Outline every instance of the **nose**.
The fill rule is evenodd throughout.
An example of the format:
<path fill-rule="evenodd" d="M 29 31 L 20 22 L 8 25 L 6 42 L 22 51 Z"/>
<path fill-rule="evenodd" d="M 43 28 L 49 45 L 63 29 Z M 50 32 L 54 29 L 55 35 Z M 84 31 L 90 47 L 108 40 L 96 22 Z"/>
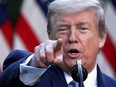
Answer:
<path fill-rule="evenodd" d="M 70 32 L 69 37 L 69 43 L 77 43 L 78 41 L 77 34 L 75 30 L 73 28 Z"/>

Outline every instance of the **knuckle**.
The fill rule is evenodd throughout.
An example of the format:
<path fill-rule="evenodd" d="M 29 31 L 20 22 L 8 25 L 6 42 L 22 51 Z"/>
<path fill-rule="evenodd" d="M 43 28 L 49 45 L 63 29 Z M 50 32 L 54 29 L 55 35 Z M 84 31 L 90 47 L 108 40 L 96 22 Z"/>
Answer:
<path fill-rule="evenodd" d="M 41 62 L 43 61 L 39 62 L 39 66 L 43 68 L 47 68 L 49 66 L 47 65 L 43 62 Z"/>
<path fill-rule="evenodd" d="M 50 46 L 46 46 L 46 53 L 49 54 L 53 53 L 53 48 Z"/>
<path fill-rule="evenodd" d="M 47 50 L 45 54 L 48 56 L 50 56 L 54 54 L 53 51 L 54 50 Z"/>
<path fill-rule="evenodd" d="M 45 53 L 44 49 L 41 49 L 40 52 L 40 57 L 44 58 L 45 57 Z"/>
<path fill-rule="evenodd" d="M 43 56 L 40 60 L 44 63 L 46 63 L 46 58 L 44 57 Z"/>
<path fill-rule="evenodd" d="M 39 46 L 36 46 L 34 49 L 35 53 L 39 48 Z"/>

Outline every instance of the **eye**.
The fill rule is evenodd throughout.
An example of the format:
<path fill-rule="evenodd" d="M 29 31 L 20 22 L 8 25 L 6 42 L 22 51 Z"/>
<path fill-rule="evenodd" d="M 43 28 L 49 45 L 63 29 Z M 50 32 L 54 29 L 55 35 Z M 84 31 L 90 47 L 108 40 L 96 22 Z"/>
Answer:
<path fill-rule="evenodd" d="M 84 27 L 82 28 L 79 29 L 81 30 L 88 30 L 88 28 Z"/>
<path fill-rule="evenodd" d="M 59 32 L 63 32 L 67 30 L 65 29 L 61 28 L 57 30 Z"/>
<path fill-rule="evenodd" d="M 85 33 L 88 32 L 89 28 L 87 27 L 80 27 L 79 30 L 81 33 Z"/>
<path fill-rule="evenodd" d="M 68 29 L 58 29 L 57 32 L 60 33 L 67 33 Z"/>
<path fill-rule="evenodd" d="M 69 29 L 68 27 L 59 27 L 57 30 L 58 33 L 67 33 Z"/>

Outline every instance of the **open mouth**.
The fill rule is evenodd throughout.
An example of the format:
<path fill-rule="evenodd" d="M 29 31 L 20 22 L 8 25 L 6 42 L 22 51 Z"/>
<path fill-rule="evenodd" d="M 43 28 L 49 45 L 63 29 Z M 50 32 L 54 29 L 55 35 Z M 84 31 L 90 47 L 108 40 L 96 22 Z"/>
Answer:
<path fill-rule="evenodd" d="M 69 52 L 72 54 L 76 54 L 80 52 L 76 49 L 71 49 Z"/>
<path fill-rule="evenodd" d="M 78 57 L 80 52 L 76 49 L 73 49 L 69 50 L 68 54 L 70 57 L 77 58 Z"/>

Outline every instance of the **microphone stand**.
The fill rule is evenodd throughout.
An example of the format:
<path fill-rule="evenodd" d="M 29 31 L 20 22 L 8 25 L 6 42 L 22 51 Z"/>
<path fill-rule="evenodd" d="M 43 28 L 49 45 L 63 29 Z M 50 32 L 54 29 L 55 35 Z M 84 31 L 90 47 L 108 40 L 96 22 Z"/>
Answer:
<path fill-rule="evenodd" d="M 78 75 L 80 79 L 79 82 L 79 87 L 84 87 L 83 81 L 83 77 L 82 66 L 81 60 L 77 60 L 76 63 L 77 66 L 78 64 L 78 70 L 77 77 Z"/>

